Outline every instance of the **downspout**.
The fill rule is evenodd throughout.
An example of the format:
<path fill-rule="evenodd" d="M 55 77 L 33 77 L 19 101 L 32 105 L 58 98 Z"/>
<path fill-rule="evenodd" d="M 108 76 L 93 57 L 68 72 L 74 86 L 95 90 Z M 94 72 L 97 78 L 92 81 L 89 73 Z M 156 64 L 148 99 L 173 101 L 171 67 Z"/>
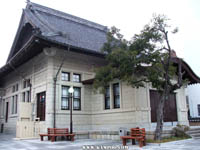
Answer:
<path fill-rule="evenodd" d="M 53 128 L 56 128 L 56 90 L 57 78 L 60 71 L 64 63 L 65 57 L 66 57 L 66 53 L 65 53 L 61 63 L 57 72 L 56 75 L 53 80 L 54 80 L 54 103 L 53 101 L 54 105 L 54 109 L 53 107 L 54 112 L 53 113 L 54 115 Z M 70 50 L 70 46 L 68 44 L 68 52 Z"/>

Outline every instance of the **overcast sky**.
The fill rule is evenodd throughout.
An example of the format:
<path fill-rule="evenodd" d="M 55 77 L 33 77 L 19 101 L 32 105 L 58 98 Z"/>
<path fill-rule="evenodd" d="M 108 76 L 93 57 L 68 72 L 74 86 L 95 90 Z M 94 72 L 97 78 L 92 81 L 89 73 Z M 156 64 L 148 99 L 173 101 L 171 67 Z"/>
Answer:
<path fill-rule="evenodd" d="M 64 12 L 89 20 L 109 27 L 114 26 L 120 29 L 122 34 L 124 34 L 127 39 L 130 39 L 134 34 L 139 33 L 143 26 L 149 22 L 152 17 L 153 12 L 154 13 L 167 15 L 171 20 L 171 24 L 175 27 L 179 27 L 179 32 L 175 35 L 169 37 L 172 48 L 176 51 L 177 55 L 185 60 L 191 67 L 196 74 L 200 77 L 200 37 L 199 39 L 200 31 L 200 0 L 30 0 L 33 2 L 41 4 Z M 1 35 L 0 38 L 1 43 L 0 66 L 6 65 L 5 64 L 16 33 L 21 15 L 22 14 L 22 10 L 26 5 L 26 0 L 5 0 L 1 1 L 0 10 L 0 19 L 1 17 L 0 30 Z"/>

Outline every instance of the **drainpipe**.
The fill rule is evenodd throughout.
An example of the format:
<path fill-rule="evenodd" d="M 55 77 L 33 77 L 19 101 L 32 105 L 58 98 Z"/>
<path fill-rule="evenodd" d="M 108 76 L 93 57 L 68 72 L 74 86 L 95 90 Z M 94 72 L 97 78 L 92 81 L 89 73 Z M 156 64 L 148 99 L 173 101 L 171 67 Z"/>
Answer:
<path fill-rule="evenodd" d="M 54 80 L 54 100 L 53 105 L 54 103 L 54 109 L 53 107 L 54 113 L 53 111 L 54 117 L 53 116 L 54 119 L 53 124 L 53 128 L 56 128 L 56 90 L 57 78 L 60 71 L 64 63 L 65 57 L 66 57 L 66 53 L 65 53 L 61 63 L 57 72 L 56 75 L 53 80 Z M 70 50 L 70 46 L 68 44 L 68 52 Z"/>

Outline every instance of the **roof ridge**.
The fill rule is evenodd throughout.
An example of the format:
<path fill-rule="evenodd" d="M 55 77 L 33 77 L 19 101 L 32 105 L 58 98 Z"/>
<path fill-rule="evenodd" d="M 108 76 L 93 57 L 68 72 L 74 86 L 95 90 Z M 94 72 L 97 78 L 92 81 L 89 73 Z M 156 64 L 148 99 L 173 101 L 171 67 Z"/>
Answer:
<path fill-rule="evenodd" d="M 35 3 L 31 2 L 28 2 L 26 8 L 29 9 L 31 8 L 37 10 L 35 11 L 40 11 L 46 13 L 59 17 L 75 22 L 81 24 L 87 25 L 87 26 L 95 28 L 103 31 L 107 31 L 107 26 L 104 26 L 100 24 L 84 19 L 70 14 L 64 12 L 51 8 Z"/>

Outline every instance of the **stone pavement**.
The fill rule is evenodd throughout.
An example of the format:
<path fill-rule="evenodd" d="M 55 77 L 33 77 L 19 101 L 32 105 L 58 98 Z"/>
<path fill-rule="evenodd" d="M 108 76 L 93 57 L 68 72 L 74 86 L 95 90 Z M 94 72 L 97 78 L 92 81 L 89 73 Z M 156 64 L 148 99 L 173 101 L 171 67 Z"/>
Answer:
<path fill-rule="evenodd" d="M 0 134 L 0 150 L 82 150 L 84 145 L 89 145 L 94 147 L 89 147 L 92 148 L 101 148 L 100 146 L 103 145 L 102 149 L 106 149 L 107 148 L 103 146 L 108 146 L 107 149 L 111 148 L 119 150 L 120 146 L 122 146 L 122 145 L 121 141 L 101 140 L 97 140 L 85 139 L 75 140 L 74 142 L 66 141 L 60 141 L 54 142 L 46 141 L 46 140 L 42 142 L 38 139 L 24 140 L 18 140 L 14 139 L 14 136 L 10 135 Z M 139 150 L 143 149 L 148 150 L 200 150 L 200 140 L 192 139 L 187 139 L 189 140 L 184 140 L 178 141 L 159 144 L 148 144 L 142 148 L 141 147 L 140 149 L 138 145 L 131 145 L 131 143 L 128 143 L 129 150 Z M 87 149 L 87 147 L 84 148 Z"/>

